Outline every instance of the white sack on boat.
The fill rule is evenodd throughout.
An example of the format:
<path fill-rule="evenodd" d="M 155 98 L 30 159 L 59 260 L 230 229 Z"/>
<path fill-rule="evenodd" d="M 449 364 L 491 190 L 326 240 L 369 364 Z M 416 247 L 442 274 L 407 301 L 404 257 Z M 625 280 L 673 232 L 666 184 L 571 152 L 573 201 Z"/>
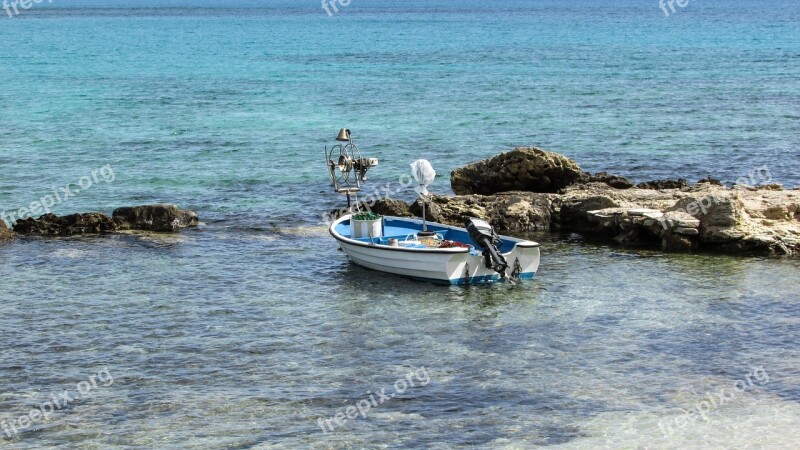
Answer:
<path fill-rule="evenodd" d="M 424 159 L 420 159 L 411 163 L 412 174 L 418 183 L 418 186 L 414 188 L 416 192 L 421 195 L 427 195 L 428 193 L 427 188 L 434 180 L 436 173 L 429 161 Z"/>

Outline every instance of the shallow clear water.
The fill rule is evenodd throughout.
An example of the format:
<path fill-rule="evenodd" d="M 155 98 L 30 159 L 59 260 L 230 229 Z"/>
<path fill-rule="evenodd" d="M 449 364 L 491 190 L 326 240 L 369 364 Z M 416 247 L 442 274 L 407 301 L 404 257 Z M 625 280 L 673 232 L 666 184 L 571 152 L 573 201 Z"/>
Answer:
<path fill-rule="evenodd" d="M 205 225 L 173 236 L 24 239 L 0 247 L 0 437 L 9 422 L 106 368 L 113 379 L 10 440 L 0 439 L 0 447 L 283 448 L 433 447 L 555 448 L 793 448 L 800 426 L 800 324 L 799 265 L 796 261 L 665 255 L 589 245 L 560 235 L 535 235 L 543 244 L 542 265 L 535 281 L 512 286 L 449 288 L 408 281 L 350 266 L 318 220 L 321 213 L 343 202 L 328 192 L 321 151 L 342 125 L 352 128 L 363 150 L 381 159 L 370 186 L 394 183 L 415 157 L 429 157 L 441 175 L 431 190 L 446 194 L 450 169 L 518 145 L 538 145 L 573 156 L 587 170 L 609 170 L 636 179 L 716 176 L 730 183 L 767 163 L 774 182 L 799 185 L 800 11 L 796 3 L 774 0 L 745 6 L 722 1 L 695 2 L 665 18 L 656 3 L 539 2 L 353 2 L 330 19 L 317 3 L 249 2 L 193 8 L 185 1 L 136 3 L 133 8 L 107 2 L 55 2 L 0 20 L 2 84 L 0 88 L 0 211 L 18 209 L 110 163 L 114 174 L 52 208 L 58 214 L 164 201 L 197 210 Z M 326 434 L 318 424 L 423 367 L 430 379 Z M 681 409 L 689 410 L 749 375 L 754 384 L 693 422 L 678 426 Z"/>
<path fill-rule="evenodd" d="M 800 428 L 797 279 L 800 269 L 797 262 L 627 252 L 539 237 L 546 247 L 544 263 L 536 281 L 513 286 L 450 288 L 407 281 L 347 265 L 323 230 L 301 229 L 272 234 L 202 229 L 174 237 L 20 241 L 3 249 L 2 278 L 13 281 L 0 308 L 4 344 L 2 412 L 8 420 L 107 367 L 114 383 L 96 388 L 89 397 L 9 445 L 27 449 L 66 442 L 100 448 L 117 445 L 222 447 L 446 447 L 468 445 L 516 448 L 555 444 L 568 448 L 626 447 L 679 448 L 704 442 L 729 445 L 733 429 L 740 445 L 767 443 L 788 449 Z M 657 423 L 695 406 L 706 395 L 743 379 L 755 367 L 762 367 L 769 379 L 707 414 L 708 420 L 685 427 L 668 439 Z M 316 421 L 333 418 L 340 407 L 352 405 L 424 366 L 431 380 L 325 435 Z"/>

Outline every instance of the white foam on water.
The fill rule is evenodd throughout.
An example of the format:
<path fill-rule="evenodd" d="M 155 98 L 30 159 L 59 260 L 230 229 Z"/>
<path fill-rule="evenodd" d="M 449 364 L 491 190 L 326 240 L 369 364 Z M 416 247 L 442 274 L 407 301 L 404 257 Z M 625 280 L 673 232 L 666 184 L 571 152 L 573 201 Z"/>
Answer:
<path fill-rule="evenodd" d="M 404 413 L 397 411 L 391 412 L 368 412 L 368 418 L 384 421 L 388 421 L 393 422 L 393 421 L 416 420 L 422 420 L 426 419 L 422 415 L 414 413 Z"/>
<path fill-rule="evenodd" d="M 277 231 L 282 234 L 300 238 L 311 237 L 324 237 L 329 235 L 327 226 L 301 226 L 299 227 L 278 227 Z"/>
<path fill-rule="evenodd" d="M 77 249 L 73 248 L 60 248 L 54 250 L 51 254 L 52 257 L 59 258 L 77 259 L 86 257 L 90 252 L 86 250 Z"/>
<path fill-rule="evenodd" d="M 650 410 L 631 412 L 610 412 L 601 414 L 583 424 L 582 430 L 587 436 L 551 448 L 567 449 L 627 448 L 648 449 L 768 448 L 792 449 L 797 448 L 800 431 L 800 404 L 773 397 L 746 395 L 729 406 L 723 406 L 707 414 L 707 421 L 700 418 L 681 427 L 669 429 L 663 424 L 680 415 L 673 410 L 667 411 Z"/>
<path fill-rule="evenodd" d="M 116 347 L 116 351 L 117 350 L 124 353 L 147 354 L 147 350 L 138 345 L 121 345 Z"/>

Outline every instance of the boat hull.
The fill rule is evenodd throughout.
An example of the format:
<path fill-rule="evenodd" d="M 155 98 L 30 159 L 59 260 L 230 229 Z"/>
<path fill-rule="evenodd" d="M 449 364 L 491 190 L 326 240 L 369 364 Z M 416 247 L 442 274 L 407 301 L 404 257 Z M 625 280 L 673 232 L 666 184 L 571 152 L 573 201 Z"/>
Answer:
<path fill-rule="evenodd" d="M 359 266 L 379 271 L 437 283 L 455 285 L 492 283 L 502 280 L 500 274 L 485 267 L 483 256 L 474 250 L 463 248 L 408 248 L 380 244 L 386 239 L 363 240 L 353 239 L 346 235 L 347 229 L 344 225 L 350 222 L 348 215 L 331 224 L 330 231 L 350 260 Z M 532 279 L 538 269 L 540 254 L 539 245 L 534 242 L 501 236 L 508 251 L 502 252 L 509 264 L 505 276 L 521 279 Z M 421 220 L 391 217 L 385 217 L 386 223 L 393 225 L 385 227 L 401 237 L 404 231 L 421 229 Z M 435 223 L 427 223 L 430 230 L 459 237 L 461 242 L 468 241 L 468 235 L 464 229 Z M 467 243 L 475 245 L 470 239 Z"/>

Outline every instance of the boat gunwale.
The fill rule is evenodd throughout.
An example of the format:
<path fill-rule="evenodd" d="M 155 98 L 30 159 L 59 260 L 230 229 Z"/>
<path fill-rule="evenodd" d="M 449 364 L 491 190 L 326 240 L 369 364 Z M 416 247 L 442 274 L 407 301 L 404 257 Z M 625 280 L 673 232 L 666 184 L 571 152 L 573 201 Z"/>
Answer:
<path fill-rule="evenodd" d="M 332 223 L 329 227 L 329 233 L 338 241 L 357 246 L 382 250 L 408 252 L 425 253 L 452 254 L 470 253 L 470 249 L 457 247 L 444 249 L 438 248 L 414 248 L 396 247 L 380 244 L 368 243 L 343 236 L 335 230 L 338 225 L 346 220 L 350 220 L 352 213 L 341 217 Z M 513 252 L 515 248 L 532 248 L 539 247 L 540 243 L 506 236 L 500 236 L 501 239 L 505 239 L 515 242 L 515 246 L 508 252 L 502 254 L 505 256 Z M 383 219 L 396 219 L 402 221 L 406 221 L 423 220 L 421 219 L 404 217 L 388 216 L 384 216 Z M 431 223 L 433 225 L 456 230 L 463 230 L 463 228 L 437 223 Z"/>

